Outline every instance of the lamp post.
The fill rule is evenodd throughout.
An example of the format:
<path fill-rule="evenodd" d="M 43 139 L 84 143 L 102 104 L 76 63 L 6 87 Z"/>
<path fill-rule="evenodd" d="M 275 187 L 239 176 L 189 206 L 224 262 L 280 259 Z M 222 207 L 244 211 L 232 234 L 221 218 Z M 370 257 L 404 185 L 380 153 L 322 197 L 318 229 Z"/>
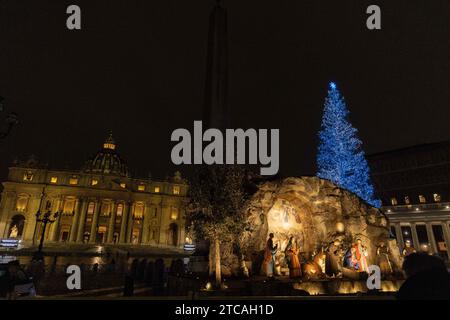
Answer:
<path fill-rule="evenodd" d="M 6 138 L 11 131 L 13 127 L 13 126 L 18 124 L 18 117 L 16 113 L 12 112 L 7 115 L 4 120 L 6 124 L 6 126 L 1 128 L 0 131 L 0 139 L 2 139 Z M 0 112 L 4 112 L 4 98 L 0 96 Z"/>
<path fill-rule="evenodd" d="M 39 209 L 36 215 L 36 221 L 38 222 L 42 222 L 43 226 L 39 245 L 37 252 L 34 255 L 33 260 L 43 260 L 43 255 L 42 250 L 45 236 L 45 232 L 48 224 L 50 224 L 54 223 L 59 215 L 59 212 L 54 213 L 52 218 L 50 210 L 46 210 L 48 211 L 42 215 L 42 214 Z"/>

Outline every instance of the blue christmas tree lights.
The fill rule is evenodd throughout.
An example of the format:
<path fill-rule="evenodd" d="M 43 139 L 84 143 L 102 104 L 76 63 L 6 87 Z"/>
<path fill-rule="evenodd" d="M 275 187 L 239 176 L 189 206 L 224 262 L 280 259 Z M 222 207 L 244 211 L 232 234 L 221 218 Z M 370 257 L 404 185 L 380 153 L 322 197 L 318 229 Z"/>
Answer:
<path fill-rule="evenodd" d="M 317 176 L 321 178 L 330 180 L 337 185 L 354 193 L 371 205 L 378 208 L 381 206 L 381 201 L 374 198 L 374 189 L 370 177 L 369 167 L 362 149 L 362 142 L 357 136 L 357 130 L 350 123 L 348 119 L 349 112 L 343 98 L 340 94 L 335 83 L 331 82 L 327 97 L 324 106 L 324 110 L 319 137 L 320 142 L 319 144 L 317 158 Z"/>

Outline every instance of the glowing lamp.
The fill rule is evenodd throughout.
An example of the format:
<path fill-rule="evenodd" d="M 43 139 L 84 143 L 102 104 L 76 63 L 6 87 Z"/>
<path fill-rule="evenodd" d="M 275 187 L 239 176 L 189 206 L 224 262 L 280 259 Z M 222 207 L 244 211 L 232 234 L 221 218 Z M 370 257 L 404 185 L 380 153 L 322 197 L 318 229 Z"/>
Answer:
<path fill-rule="evenodd" d="M 342 222 L 338 222 L 336 225 L 336 230 L 340 233 L 344 232 L 345 228 L 344 224 Z"/>

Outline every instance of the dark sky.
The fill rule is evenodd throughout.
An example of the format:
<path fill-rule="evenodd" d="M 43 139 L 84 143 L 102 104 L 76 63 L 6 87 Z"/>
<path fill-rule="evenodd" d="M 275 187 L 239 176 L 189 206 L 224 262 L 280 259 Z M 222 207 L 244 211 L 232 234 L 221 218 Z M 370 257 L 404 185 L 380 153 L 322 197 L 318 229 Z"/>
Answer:
<path fill-rule="evenodd" d="M 0 142 L 0 179 L 5 176 L 7 167 L 15 155 L 23 159 L 32 153 L 55 168 L 65 167 L 80 168 L 86 159 L 98 150 L 109 130 L 113 130 L 121 154 L 135 173 L 145 177 L 150 170 L 154 176 L 161 177 L 176 170 L 170 161 L 170 132 L 179 127 L 191 129 L 194 121 L 200 119 L 203 100 L 208 17 L 214 0 L 70 0 L 42 0 L 38 1 L 2 0 L 0 4 L 0 96 L 6 97 L 9 110 L 19 113 L 22 122 L 5 141 Z M 417 144 L 450 139 L 449 76 L 449 1 L 373 0 L 331 1 L 307 0 L 224 0 L 228 15 L 229 37 L 229 107 L 235 128 L 280 128 L 280 173 L 286 175 L 314 174 L 317 136 L 328 81 L 336 81 L 350 108 L 352 122 L 358 129 L 366 151 L 370 153 Z M 369 31 L 366 27 L 366 6 L 377 3 L 382 9 L 382 31 Z M 66 6 L 77 3 L 82 9 L 82 31 L 66 30 Z"/>

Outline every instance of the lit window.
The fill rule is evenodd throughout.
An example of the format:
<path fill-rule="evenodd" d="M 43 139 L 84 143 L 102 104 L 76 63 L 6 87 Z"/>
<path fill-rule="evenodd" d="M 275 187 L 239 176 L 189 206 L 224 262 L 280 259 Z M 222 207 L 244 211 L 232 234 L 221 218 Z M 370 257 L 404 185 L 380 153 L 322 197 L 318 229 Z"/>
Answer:
<path fill-rule="evenodd" d="M 33 177 L 33 173 L 30 171 L 26 171 L 28 172 L 25 172 L 23 179 L 25 181 L 32 181 Z"/>
<path fill-rule="evenodd" d="M 58 180 L 58 177 L 51 177 L 50 182 L 54 184 L 56 184 Z"/>
<path fill-rule="evenodd" d="M 20 212 L 24 212 L 26 210 L 28 202 L 28 197 L 21 197 L 17 199 L 16 210 Z"/>
<path fill-rule="evenodd" d="M 426 203 L 426 200 L 424 196 L 423 195 L 419 195 L 419 202 L 422 203 Z"/>
<path fill-rule="evenodd" d="M 98 180 L 94 179 L 91 180 L 91 185 L 94 186 L 98 184 Z"/>
<path fill-rule="evenodd" d="M 126 188 L 126 184 L 124 183 L 120 183 L 120 187 L 122 188 Z"/>
<path fill-rule="evenodd" d="M 398 203 L 396 198 L 394 197 L 392 197 L 391 200 L 391 204 L 394 206 L 396 206 Z"/>
<path fill-rule="evenodd" d="M 95 208 L 95 204 L 94 202 L 90 202 L 88 206 L 87 213 L 89 215 L 93 215 L 94 213 Z"/>
<path fill-rule="evenodd" d="M 436 194 L 433 194 L 434 201 L 436 202 L 440 202 L 441 201 L 441 197 L 440 194 L 434 193 Z"/>
<path fill-rule="evenodd" d="M 106 149 L 115 150 L 116 146 L 114 143 L 107 141 L 109 142 L 105 142 L 103 146 Z"/>
<path fill-rule="evenodd" d="M 63 213 L 73 213 L 75 208 L 75 199 L 66 199 L 64 203 Z"/>
<path fill-rule="evenodd" d="M 139 202 L 135 204 L 134 214 L 134 218 L 138 218 L 139 219 L 143 217 L 144 209 L 144 204 Z"/>
<path fill-rule="evenodd" d="M 172 208 L 171 211 L 171 219 L 173 220 L 177 220 L 178 216 L 178 208 Z"/>
<path fill-rule="evenodd" d="M 405 196 L 404 198 L 405 204 L 408 204 L 406 205 L 410 204 L 409 196 Z"/>
<path fill-rule="evenodd" d="M 78 177 L 74 176 L 72 176 L 69 180 L 69 184 L 72 185 L 77 185 L 78 183 Z"/>
<path fill-rule="evenodd" d="M 109 216 L 110 214 L 110 203 L 108 202 L 104 202 L 103 204 L 102 202 L 101 211 L 101 216 Z"/>
<path fill-rule="evenodd" d="M 174 186 L 173 189 L 173 194 L 178 195 L 180 194 L 180 187 L 178 186 Z"/>
<path fill-rule="evenodd" d="M 154 192 L 157 193 L 161 192 L 160 191 L 160 187 L 158 186 L 157 186 L 154 188 Z"/>
<path fill-rule="evenodd" d="M 139 185 L 138 187 L 138 191 L 145 191 L 145 185 Z"/>
<path fill-rule="evenodd" d="M 123 204 L 118 204 L 116 214 L 118 217 L 121 217 L 123 213 Z"/>

